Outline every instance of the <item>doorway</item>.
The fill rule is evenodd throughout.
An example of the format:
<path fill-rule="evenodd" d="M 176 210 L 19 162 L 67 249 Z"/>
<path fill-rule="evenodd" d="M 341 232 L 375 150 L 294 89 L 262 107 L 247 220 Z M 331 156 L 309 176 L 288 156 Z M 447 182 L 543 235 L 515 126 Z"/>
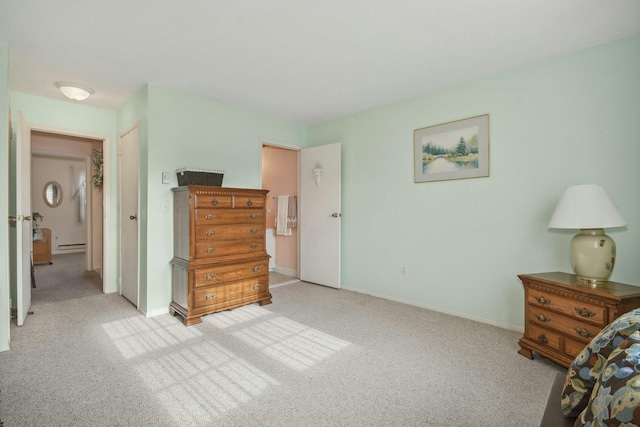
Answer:
<path fill-rule="evenodd" d="M 299 168 L 299 149 L 263 142 L 262 149 L 262 188 L 268 190 L 266 208 L 266 234 L 267 252 L 271 257 L 269 266 L 271 287 L 295 281 L 299 278 L 299 238 L 297 221 Z"/>
<path fill-rule="evenodd" d="M 83 254 L 83 271 L 95 271 L 102 280 L 103 274 L 103 212 L 102 181 L 98 182 L 93 164 L 102 158 L 103 140 L 34 130 L 31 134 L 31 203 L 33 212 L 38 214 L 37 228 L 42 228 L 48 237 L 44 242 L 38 242 L 50 255 Z M 53 186 L 59 194 L 58 203 L 52 204 L 48 199 L 48 192 Z M 46 274 L 46 269 L 40 269 L 40 273 Z M 34 240 L 34 251 L 37 244 Z"/>
<path fill-rule="evenodd" d="M 271 191 L 267 196 L 267 252 L 275 262 L 270 271 L 291 276 L 292 279 L 305 281 L 321 285 L 337 288 L 341 288 L 341 173 L 341 143 L 334 143 L 302 149 L 277 143 L 262 142 L 262 188 Z M 287 211 L 286 220 L 293 219 L 294 225 L 288 230 L 282 230 L 282 212 Z M 293 202 L 286 205 L 280 204 L 281 199 L 288 199 Z M 270 248 L 270 233 L 273 237 L 275 244 Z M 290 208 L 293 204 L 294 209 L 292 214 Z"/>
<path fill-rule="evenodd" d="M 26 120 L 22 112 L 18 111 L 17 118 L 18 125 L 16 131 L 16 165 L 15 180 L 11 185 L 15 186 L 16 199 L 13 208 L 16 214 L 8 219 L 17 223 L 15 236 L 11 239 L 10 244 L 15 253 L 10 273 L 15 279 L 15 286 L 11 290 L 11 295 L 16 303 L 16 315 L 18 327 L 23 325 L 28 314 L 31 303 L 32 275 L 30 271 L 33 238 L 33 226 L 31 220 L 33 213 L 31 205 L 32 192 L 31 183 L 32 146 L 31 139 L 32 133 L 41 132 L 72 137 L 87 138 L 101 141 L 103 153 L 102 157 L 104 174 L 102 196 L 96 199 L 101 201 L 102 211 L 102 236 L 110 236 L 110 218 L 109 211 L 110 189 L 109 180 L 110 160 L 109 149 L 111 145 L 109 135 L 64 129 L 52 126 L 31 124 Z M 100 246 L 102 264 L 100 269 L 101 277 L 101 292 L 106 293 L 114 291 L 115 284 L 112 279 L 110 249 L 109 239 L 102 237 Z M 62 194 L 52 194 L 49 203 L 56 204 L 61 198 Z M 62 188 L 58 185 L 45 186 L 55 193 Z"/>

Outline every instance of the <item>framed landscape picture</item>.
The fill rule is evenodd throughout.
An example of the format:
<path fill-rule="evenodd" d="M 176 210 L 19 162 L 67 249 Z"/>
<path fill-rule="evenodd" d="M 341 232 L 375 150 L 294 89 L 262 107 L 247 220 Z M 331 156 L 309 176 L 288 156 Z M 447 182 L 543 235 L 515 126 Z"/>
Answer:
<path fill-rule="evenodd" d="M 414 182 L 424 182 L 481 177 L 489 177 L 489 114 L 423 128 L 414 130 Z"/>

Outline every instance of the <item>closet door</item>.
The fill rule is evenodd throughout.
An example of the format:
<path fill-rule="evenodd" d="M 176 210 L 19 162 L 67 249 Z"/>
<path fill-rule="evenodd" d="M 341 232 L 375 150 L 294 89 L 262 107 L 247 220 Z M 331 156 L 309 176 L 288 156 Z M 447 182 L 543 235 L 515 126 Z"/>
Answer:
<path fill-rule="evenodd" d="M 120 136 L 120 195 L 121 199 L 120 206 L 120 231 L 121 245 L 120 262 L 121 294 L 138 308 L 139 302 L 139 291 L 138 262 L 139 258 L 138 241 L 139 237 L 138 214 L 138 195 L 139 191 L 138 166 L 139 151 L 138 132 L 138 125 L 127 131 Z"/>
<path fill-rule="evenodd" d="M 299 219 L 300 245 L 300 280 L 336 288 L 341 288 L 340 272 L 341 222 L 341 143 L 301 149 Z"/>

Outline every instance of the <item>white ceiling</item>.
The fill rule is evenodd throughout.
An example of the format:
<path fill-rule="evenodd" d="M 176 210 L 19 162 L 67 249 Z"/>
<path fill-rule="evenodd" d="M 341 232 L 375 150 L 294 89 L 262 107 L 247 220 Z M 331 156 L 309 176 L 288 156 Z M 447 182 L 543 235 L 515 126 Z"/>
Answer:
<path fill-rule="evenodd" d="M 229 104 L 272 115 L 303 124 L 311 124 L 437 90 L 532 61 L 543 60 L 578 49 L 640 33 L 640 0 L 211 0 L 169 1 L 165 0 L 0 0 L 0 39 L 10 45 L 10 88 L 16 91 L 64 100 L 55 86 L 56 81 L 73 81 L 93 88 L 96 93 L 83 104 L 116 110 L 148 82 L 186 91 Z"/>

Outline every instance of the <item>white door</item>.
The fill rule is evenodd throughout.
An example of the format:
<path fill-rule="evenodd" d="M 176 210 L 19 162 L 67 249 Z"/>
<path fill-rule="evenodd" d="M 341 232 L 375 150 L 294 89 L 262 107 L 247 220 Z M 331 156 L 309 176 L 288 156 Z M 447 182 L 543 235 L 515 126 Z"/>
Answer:
<path fill-rule="evenodd" d="M 139 302 L 138 253 L 138 160 L 139 156 L 138 148 L 139 144 L 138 140 L 139 130 L 137 125 L 121 135 L 119 139 L 120 167 L 119 183 L 120 193 L 120 239 L 121 243 L 120 258 L 120 272 L 121 294 L 137 307 Z"/>
<path fill-rule="evenodd" d="M 32 241 L 31 206 L 31 148 L 30 127 L 23 117 L 22 113 L 18 111 L 16 135 L 16 262 L 17 296 L 17 322 L 19 326 L 23 325 L 31 306 L 31 263 Z"/>
<path fill-rule="evenodd" d="M 300 211 L 299 215 L 300 249 L 300 280 L 337 288 L 341 287 L 340 274 L 341 219 L 341 143 L 335 143 L 301 150 L 300 183 Z"/>

